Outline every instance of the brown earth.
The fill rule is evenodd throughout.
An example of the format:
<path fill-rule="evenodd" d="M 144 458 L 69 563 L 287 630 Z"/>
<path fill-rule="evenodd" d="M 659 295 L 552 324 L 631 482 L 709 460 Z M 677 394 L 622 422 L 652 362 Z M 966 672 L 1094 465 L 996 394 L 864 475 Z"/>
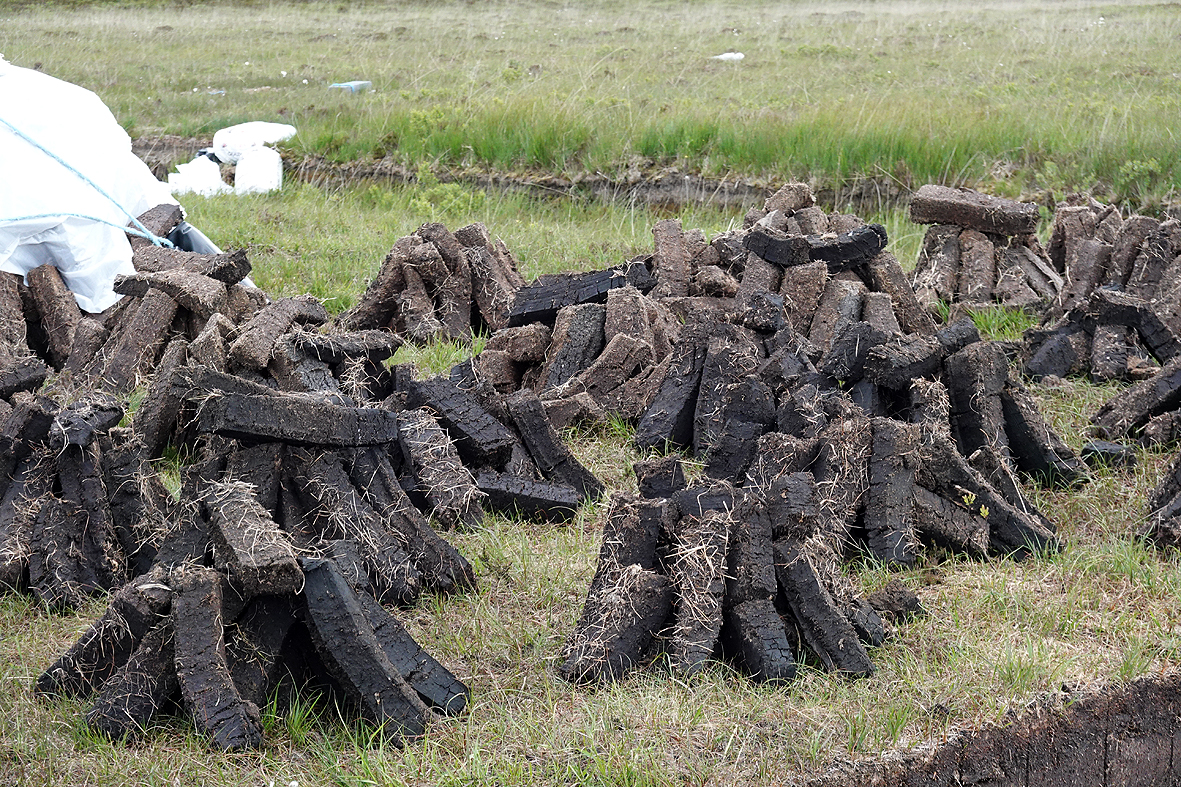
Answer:
<path fill-rule="evenodd" d="M 976 785 L 980 787 L 1094 787 L 1175 785 L 1181 781 L 1181 747 L 1181 673 L 1175 672 L 1140 679 L 1130 684 L 1095 691 L 1059 693 L 1013 715 L 999 725 L 964 733 L 929 750 L 837 767 L 825 775 L 807 782 L 808 787 L 842 787 L 853 784 L 868 787 L 901 787 L 905 785 Z"/>

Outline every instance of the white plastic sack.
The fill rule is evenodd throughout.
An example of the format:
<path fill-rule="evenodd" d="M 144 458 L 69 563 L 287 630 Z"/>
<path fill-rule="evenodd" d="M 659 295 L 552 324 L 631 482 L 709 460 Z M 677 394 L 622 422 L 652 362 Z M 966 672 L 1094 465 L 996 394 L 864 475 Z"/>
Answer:
<path fill-rule="evenodd" d="M 269 147 L 260 147 L 245 152 L 238 161 L 235 172 L 235 181 L 234 190 L 235 194 L 264 193 L 280 189 L 282 185 L 282 160 L 279 152 Z"/>
<path fill-rule="evenodd" d="M 292 125 L 262 121 L 251 121 L 222 129 L 216 132 L 213 137 L 212 152 L 223 162 L 232 163 L 236 162 L 249 151 L 290 139 L 298 132 Z"/>
<path fill-rule="evenodd" d="M 231 191 L 231 187 L 222 180 L 219 165 L 204 155 L 199 155 L 190 162 L 178 165 L 177 172 L 168 174 L 168 184 L 172 195 L 192 192 L 207 197 Z"/>
<path fill-rule="evenodd" d="M 53 153 L 104 190 L 109 198 L 0 122 L 0 271 L 22 274 L 44 263 L 54 263 L 83 311 L 99 312 L 114 304 L 119 298 L 111 289 L 116 274 L 133 274 L 131 247 L 122 228 L 134 217 L 162 203 L 176 203 L 167 189 L 132 152 L 130 138 L 95 93 L 33 70 L 13 66 L 0 58 L 0 118 Z M 91 217 L 109 222 L 114 226 L 68 215 Z"/>

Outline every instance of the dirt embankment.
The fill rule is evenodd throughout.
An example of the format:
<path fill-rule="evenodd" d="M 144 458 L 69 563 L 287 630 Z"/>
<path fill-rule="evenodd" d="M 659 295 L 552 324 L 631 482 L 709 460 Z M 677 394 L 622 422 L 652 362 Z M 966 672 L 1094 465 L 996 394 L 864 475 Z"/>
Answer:
<path fill-rule="evenodd" d="M 1124 687 L 1058 695 L 1006 720 L 1003 725 L 965 733 L 933 749 L 840 768 L 808 783 L 809 787 L 832 787 L 855 784 L 877 787 L 900 787 L 904 785 L 971 785 L 1039 787 L 1092 787 L 1181 784 L 1181 734 L 1177 722 L 1181 712 L 1181 673 L 1175 673 L 1142 679 Z"/>
<path fill-rule="evenodd" d="M 598 173 L 586 173 L 573 178 L 540 174 L 525 174 L 443 169 L 435 173 L 441 182 L 460 182 L 492 190 L 526 193 L 538 196 L 575 196 L 600 200 L 609 200 L 673 210 L 689 205 L 710 205 L 721 208 L 748 208 L 760 204 L 778 188 L 767 182 L 750 178 L 707 178 L 666 167 L 633 168 L 621 179 Z M 366 182 L 402 184 L 416 182 L 417 170 L 389 160 L 361 160 L 344 163 L 331 162 L 317 156 L 298 157 L 284 153 L 285 169 L 290 177 L 318 184 L 333 186 Z M 887 179 L 861 178 L 836 190 L 825 187 L 813 188 L 820 204 L 836 205 L 856 213 L 867 213 L 896 204 L 908 198 L 911 191 Z M 133 149 L 162 181 L 176 164 L 190 161 L 200 149 L 210 146 L 211 140 L 167 135 L 158 137 L 141 137 L 133 141 Z"/>

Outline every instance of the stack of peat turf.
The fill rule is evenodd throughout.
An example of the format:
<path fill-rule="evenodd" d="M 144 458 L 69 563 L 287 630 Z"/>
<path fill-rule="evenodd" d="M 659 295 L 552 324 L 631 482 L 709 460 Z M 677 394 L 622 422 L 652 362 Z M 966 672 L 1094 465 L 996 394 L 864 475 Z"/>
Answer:
<path fill-rule="evenodd" d="M 1039 218 L 1038 205 L 984 195 L 971 190 L 925 185 L 914 193 L 910 206 L 911 221 L 928 225 L 914 276 L 916 294 L 927 309 L 936 314 L 942 304 L 957 313 L 998 305 L 1038 311 L 1058 298 L 1064 286 L 1063 271 L 1052 264 L 1035 234 Z"/>
<path fill-rule="evenodd" d="M 722 240 L 720 246 L 745 251 L 734 296 L 669 296 L 655 300 L 688 316 L 637 426 L 634 443 L 641 450 L 689 449 L 704 462 L 704 478 L 687 488 L 677 468 L 660 462 L 656 479 L 638 467 L 643 499 L 614 499 L 597 568 L 579 624 L 567 645 L 561 673 L 575 681 L 610 680 L 666 650 L 676 670 L 692 672 L 714 653 L 730 658 L 757 679 L 778 680 L 792 676 L 801 644 L 828 668 L 866 675 L 872 668 L 863 647 L 880 643 L 887 630 L 869 606 L 851 593 L 839 570 L 843 557 L 863 550 L 886 564 L 914 566 L 924 542 L 977 557 L 1059 549 L 1054 527 L 1020 492 L 1017 475 L 1065 487 L 1086 480 L 1086 467 L 1046 424 L 999 343 L 983 342 L 968 318 L 937 331 L 887 251 L 881 228 L 857 224 L 844 234 L 804 235 L 774 213 L 810 216 L 807 188 L 794 183 L 772 198 L 769 211 L 743 232 Z M 664 288 L 658 224 L 654 294 Z"/>
<path fill-rule="evenodd" d="M 475 589 L 475 575 L 465 559 L 434 531 L 412 497 L 445 526 L 482 519 L 479 494 L 450 437 L 429 409 L 405 410 L 405 393 L 386 402 L 397 372 L 384 364 L 402 341 L 389 331 L 316 332 L 308 329 L 328 321 L 323 307 L 309 296 L 269 302 L 263 293 L 237 283 L 250 271 L 245 254 L 203 255 L 133 243 L 137 274 L 115 281 L 124 298 L 104 315 L 82 316 L 51 266 L 31 273 L 27 288 L 14 277 L 3 277 L 4 291 L 30 308 L 5 311 L 3 355 L 41 376 L 5 392 L 0 448 L 0 583 L 57 609 L 72 608 L 88 595 L 114 590 L 108 611 L 36 681 L 38 694 L 96 697 L 88 721 L 112 738 L 136 734 L 161 709 L 179 705 L 218 747 L 232 749 L 261 744 L 258 707 L 280 690 L 311 681 L 396 739 L 419 735 L 436 711 L 460 713 L 468 700 L 465 686 L 417 646 L 383 603 L 413 603 L 424 589 L 445 593 Z M 152 461 L 169 448 L 197 460 L 186 469 L 179 501 L 168 492 Z M 162 208 L 141 218 L 160 235 L 180 218 Z M 130 390 L 146 385 L 130 427 L 119 427 L 129 410 Z"/>
<path fill-rule="evenodd" d="M 1077 196 L 1057 207 L 1049 248 L 1051 261 L 1067 280 L 1060 297 L 1049 312 L 1043 326 L 1026 332 L 1024 353 L 1026 373 L 1036 379 L 1050 376 L 1087 375 L 1094 383 L 1115 380 L 1145 381 L 1181 353 L 1181 222 L 1134 215 L 1124 219 L 1116 207 L 1100 204 L 1087 197 Z"/>

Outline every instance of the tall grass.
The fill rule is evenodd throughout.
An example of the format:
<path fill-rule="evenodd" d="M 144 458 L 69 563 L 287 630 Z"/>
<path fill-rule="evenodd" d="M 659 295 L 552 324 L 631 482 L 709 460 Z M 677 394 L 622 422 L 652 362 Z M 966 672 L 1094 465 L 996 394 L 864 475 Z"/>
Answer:
<path fill-rule="evenodd" d="M 523 275 L 530 279 L 544 273 L 604 268 L 653 250 L 651 228 L 659 216 L 654 210 L 632 205 L 538 199 L 509 193 L 487 194 L 455 184 L 436 183 L 399 187 L 363 185 L 326 191 L 308 184 L 290 183 L 281 191 L 265 195 L 202 197 L 186 194 L 183 199 L 189 220 L 223 248 L 246 248 L 253 264 L 253 281 L 274 297 L 310 293 L 325 301 L 329 311 L 344 311 L 356 301 L 396 240 L 428 221 L 440 221 L 455 229 L 478 220 L 506 242 L 517 258 Z M 681 214 L 685 228 L 701 227 L 711 239 L 718 232 L 741 225 L 740 213 L 706 208 Z M 900 212 L 891 221 L 902 227 Z"/>
<path fill-rule="evenodd" d="M 707 175 L 742 175 L 771 182 L 809 177 L 826 186 L 869 175 L 913 186 L 928 182 L 973 185 L 1011 196 L 1083 189 L 1139 207 L 1154 207 L 1181 187 L 1181 151 L 1171 121 L 1181 108 L 1173 55 L 1181 19 L 1170 6 L 1147 3 L 917 3 L 912 0 L 840 4 L 747 2 L 625 5 L 612 0 L 562 5 L 529 0 L 517 3 L 145 3 L 114 8 L 100 4 L 0 11 L 0 50 L 18 65 L 34 66 L 97 91 L 134 135 L 208 136 L 219 127 L 249 119 L 289 120 L 301 131 L 289 148 L 342 161 L 371 156 L 451 167 L 541 171 L 573 176 L 595 171 L 623 178 L 631 170 L 672 165 Z M 375 92 L 353 96 L 328 89 L 333 82 L 359 78 L 372 80 Z M 733 64 L 710 59 L 726 50 L 742 50 L 746 59 Z"/>

